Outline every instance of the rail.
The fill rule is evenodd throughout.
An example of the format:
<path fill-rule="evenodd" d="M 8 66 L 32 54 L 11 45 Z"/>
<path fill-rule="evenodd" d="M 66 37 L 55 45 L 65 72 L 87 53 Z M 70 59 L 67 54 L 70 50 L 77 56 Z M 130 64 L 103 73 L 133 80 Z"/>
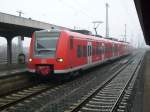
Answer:
<path fill-rule="evenodd" d="M 112 112 L 113 112 L 118 104 L 118 103 L 122 98 L 124 93 L 125 93 L 126 88 L 128 87 L 131 82 L 133 78 L 135 73 L 139 67 L 139 64 L 142 62 L 138 59 L 142 59 L 143 58 L 139 57 L 135 59 L 137 60 L 131 60 L 125 65 L 120 69 L 113 75 L 110 77 L 104 82 L 100 85 L 95 88 L 92 92 L 87 95 L 75 105 L 73 106 L 68 110 L 65 112 L 75 112 L 80 111 L 84 112 L 93 111 Z"/>

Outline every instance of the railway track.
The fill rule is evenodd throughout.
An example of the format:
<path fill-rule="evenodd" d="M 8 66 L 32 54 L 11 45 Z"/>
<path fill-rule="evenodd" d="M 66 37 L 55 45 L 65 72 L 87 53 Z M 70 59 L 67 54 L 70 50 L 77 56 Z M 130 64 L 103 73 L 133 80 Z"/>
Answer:
<path fill-rule="evenodd" d="M 143 57 L 137 57 L 136 60 L 132 60 L 130 61 L 113 75 L 114 76 L 109 77 L 105 82 L 98 86 L 94 89 L 87 95 L 85 96 L 80 100 L 76 103 L 74 104 L 68 109 L 64 112 L 78 112 L 76 111 L 83 112 L 124 112 L 127 102 L 126 101 L 128 100 L 131 93 L 137 76 L 137 72 L 140 67 Z"/>
<path fill-rule="evenodd" d="M 50 100 L 52 101 L 48 103 L 44 106 L 39 109 L 37 108 L 34 110 L 38 110 L 36 112 L 64 112 L 64 111 L 69 109 L 67 108 L 72 106 L 72 104 L 76 104 L 78 102 L 76 101 L 81 101 L 81 98 L 94 88 L 98 85 L 102 83 L 109 75 L 110 77 L 112 72 L 113 73 L 118 69 L 124 65 L 131 57 L 127 57 L 129 58 L 120 61 L 116 63 L 114 63 L 109 67 L 103 68 L 103 70 L 102 71 L 98 70 L 96 70 L 97 72 L 98 73 L 94 72 L 90 73 L 93 77 L 94 78 L 90 78 L 90 81 L 86 81 L 84 84 L 80 84 L 80 87 L 75 89 L 74 88 L 73 86 L 67 95 L 65 92 L 65 96 L 61 95 L 59 95 L 59 98 L 54 101 Z M 96 69 L 92 70 L 95 71 L 95 70 Z M 20 109 L 19 110 L 20 112 Z"/>
<path fill-rule="evenodd" d="M 25 99 L 41 93 L 51 88 L 55 85 L 53 83 L 53 85 L 47 82 L 47 80 L 39 79 L 41 78 L 34 76 L 36 75 L 28 75 L 28 72 L 23 72 L 19 73 L 15 73 L 10 75 L 5 75 L 0 77 L 0 95 L 0 111 L 8 107 Z"/>
<path fill-rule="evenodd" d="M 39 95 L 42 94 L 49 93 L 48 91 L 50 91 L 62 89 L 66 88 L 66 87 L 71 84 L 68 84 L 73 82 L 72 80 L 72 82 L 61 84 L 53 84 L 51 83 L 39 84 L 35 86 L 28 88 L 22 90 L 11 94 L 5 95 L 7 96 L 0 97 L 0 110 L 4 110 L 4 109 L 6 110 L 7 108 L 11 108 L 13 105 L 18 104 L 24 101 L 28 101 L 26 102 L 31 101 L 27 99 L 34 98 L 34 97 Z M 116 69 L 114 68 L 117 67 L 117 64 L 113 64 L 115 67 L 110 68 L 112 69 L 110 70 Z M 124 64 L 126 61 L 123 62 L 123 63 Z M 52 95 L 53 93 L 53 92 L 51 93 Z M 71 94 L 70 92 L 69 94 Z"/>
<path fill-rule="evenodd" d="M 14 91 L 16 91 L 26 87 L 30 85 L 32 85 L 37 82 L 39 82 L 35 80 L 38 78 L 35 78 L 35 77 L 31 75 L 27 75 L 27 72 L 19 72 L 21 73 L 7 74 L 0 76 L 0 86 L 1 84 L 0 89 L 1 93 L 0 91 L 0 97 Z"/>
<path fill-rule="evenodd" d="M 41 93 L 47 90 L 54 88 L 56 85 L 47 83 L 48 84 L 41 84 L 28 88 L 22 90 L 9 95 L 4 96 L 0 98 L 0 110 L 2 110 L 16 103 L 19 103 L 20 101 L 24 101 L 23 100 L 31 97 Z"/>

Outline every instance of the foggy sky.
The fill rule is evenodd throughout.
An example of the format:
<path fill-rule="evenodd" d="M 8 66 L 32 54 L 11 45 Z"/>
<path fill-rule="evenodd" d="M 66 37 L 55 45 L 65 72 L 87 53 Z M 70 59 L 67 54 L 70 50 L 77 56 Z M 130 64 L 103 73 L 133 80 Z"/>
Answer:
<path fill-rule="evenodd" d="M 21 10 L 24 14 L 21 16 L 28 18 L 33 18 L 31 19 L 58 25 L 63 26 L 70 28 L 74 28 L 74 27 L 82 29 L 86 29 L 93 31 L 93 26 L 92 22 L 95 21 L 103 21 L 104 23 L 100 24 L 99 28 L 98 29 L 98 33 L 103 36 L 105 36 L 105 4 L 107 1 L 109 4 L 109 28 L 110 36 L 117 38 L 122 39 L 124 34 L 124 25 L 127 24 L 127 35 L 128 41 L 132 41 L 135 45 L 139 39 L 140 40 L 143 41 L 143 36 L 139 22 L 135 8 L 133 0 L 1 0 L 1 3 L 0 12 L 6 13 L 14 15 L 18 15 L 19 14 L 15 11 Z"/>

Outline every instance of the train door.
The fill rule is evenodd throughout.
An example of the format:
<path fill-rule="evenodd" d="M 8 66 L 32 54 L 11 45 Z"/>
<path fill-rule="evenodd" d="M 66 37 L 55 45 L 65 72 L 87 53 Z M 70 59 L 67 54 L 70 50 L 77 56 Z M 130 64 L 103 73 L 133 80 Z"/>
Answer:
<path fill-rule="evenodd" d="M 118 43 L 117 52 L 118 52 L 117 56 L 119 56 L 119 45 Z"/>
<path fill-rule="evenodd" d="M 102 43 L 102 60 L 104 60 L 105 56 L 105 45 L 106 44 Z"/>
<path fill-rule="evenodd" d="M 112 52 L 113 56 L 112 54 L 113 58 L 115 55 L 115 44 L 113 42 L 112 47 Z"/>
<path fill-rule="evenodd" d="M 92 42 L 88 42 L 87 49 L 87 56 L 88 64 L 91 64 L 92 62 Z"/>

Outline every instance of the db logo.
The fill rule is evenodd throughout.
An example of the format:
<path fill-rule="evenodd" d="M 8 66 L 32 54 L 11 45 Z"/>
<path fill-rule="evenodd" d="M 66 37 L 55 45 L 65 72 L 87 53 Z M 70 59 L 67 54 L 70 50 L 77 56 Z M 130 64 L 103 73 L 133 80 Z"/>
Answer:
<path fill-rule="evenodd" d="M 46 59 L 42 59 L 41 62 L 43 64 L 44 64 L 48 61 Z"/>

